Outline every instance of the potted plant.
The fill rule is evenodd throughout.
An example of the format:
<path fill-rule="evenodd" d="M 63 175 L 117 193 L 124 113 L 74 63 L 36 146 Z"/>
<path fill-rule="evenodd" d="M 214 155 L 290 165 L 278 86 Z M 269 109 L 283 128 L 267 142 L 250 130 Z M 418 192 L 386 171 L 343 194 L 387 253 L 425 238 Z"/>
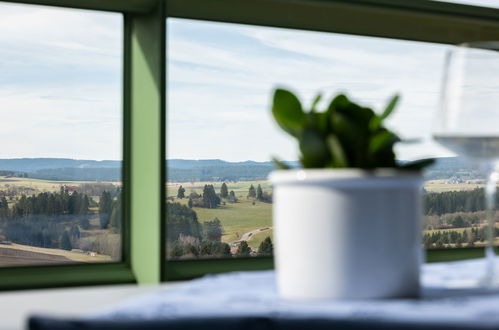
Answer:
<path fill-rule="evenodd" d="M 270 177 L 274 190 L 274 200 L 273 211 L 276 248 L 275 256 L 278 290 L 283 298 L 379 298 L 416 296 L 419 291 L 419 269 L 422 258 L 420 217 L 421 213 L 421 192 L 422 182 L 421 169 L 433 162 L 429 159 L 412 162 L 397 162 L 392 148 L 400 139 L 383 125 L 386 118 L 393 112 L 399 98 L 394 96 L 381 114 L 376 114 L 372 109 L 355 104 L 344 95 L 337 95 L 322 113 L 316 109 L 321 97 L 317 96 L 308 112 L 304 111 L 298 98 L 288 90 L 276 89 L 273 96 L 272 113 L 278 125 L 298 141 L 302 169 L 289 169 L 283 161 L 274 160 L 280 169 L 271 173 Z"/>

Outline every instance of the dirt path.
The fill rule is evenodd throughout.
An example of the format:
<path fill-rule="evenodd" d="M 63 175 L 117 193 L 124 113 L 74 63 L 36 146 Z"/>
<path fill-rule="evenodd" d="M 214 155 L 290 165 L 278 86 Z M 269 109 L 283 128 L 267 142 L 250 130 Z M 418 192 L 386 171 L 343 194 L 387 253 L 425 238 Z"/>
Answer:
<path fill-rule="evenodd" d="M 266 231 L 272 230 L 274 228 L 272 227 L 261 227 L 263 228 L 258 228 L 253 230 L 249 232 L 244 233 L 241 237 L 241 238 L 235 241 L 229 242 L 229 244 L 237 244 L 243 241 L 248 241 L 254 234 Z"/>

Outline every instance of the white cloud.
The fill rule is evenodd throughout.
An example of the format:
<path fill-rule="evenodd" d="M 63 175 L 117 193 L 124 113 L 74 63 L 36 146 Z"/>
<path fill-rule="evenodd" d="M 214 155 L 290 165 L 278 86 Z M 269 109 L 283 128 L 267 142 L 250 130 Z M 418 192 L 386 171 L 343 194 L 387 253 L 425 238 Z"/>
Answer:
<path fill-rule="evenodd" d="M 277 128 L 269 113 L 271 90 L 278 85 L 288 86 L 299 93 L 305 106 L 309 105 L 316 92 L 323 91 L 326 100 L 339 91 L 347 92 L 355 100 L 380 109 L 395 92 L 402 93 L 402 103 L 389 124 L 404 137 L 429 137 L 433 112 L 437 105 L 445 46 L 392 40 L 239 25 L 170 19 L 168 25 L 168 156 L 178 158 L 220 158 L 228 160 L 268 160 L 272 154 L 287 159 L 296 159 L 296 144 Z M 0 138 L 7 142 L 0 151 L 0 157 L 66 157 L 108 159 L 121 158 L 122 17 L 116 14 L 20 5 L 2 5 L 0 15 L 0 106 L 3 116 L 0 128 Z M 423 145 L 400 148 L 402 159 L 442 152 L 426 141 Z"/>
<path fill-rule="evenodd" d="M 0 127 L 0 140 L 5 142 L 0 150 L 0 158 L 31 157 L 67 157 L 85 159 L 122 159 L 122 153 L 122 96 L 122 15 L 115 14 L 37 6 L 2 4 L 0 10 L 0 108 L 2 112 L 2 121 Z"/>
<path fill-rule="evenodd" d="M 444 55 L 448 46 L 374 38 L 358 37 L 321 33 L 180 20 L 170 20 L 168 52 L 170 61 L 168 71 L 170 85 L 168 102 L 169 116 L 169 156 L 177 158 L 220 158 L 232 160 L 254 159 L 259 160 L 268 160 L 270 154 L 278 154 L 287 159 L 296 159 L 295 143 L 279 132 L 269 115 L 269 101 L 271 90 L 277 85 L 288 86 L 299 92 L 307 107 L 317 90 L 324 92 L 327 100 L 333 94 L 339 91 L 347 92 L 355 100 L 380 109 L 396 91 L 402 94 L 401 105 L 388 124 L 406 138 L 423 138 L 426 142 L 419 145 L 402 146 L 398 147 L 401 158 L 412 158 L 435 155 L 443 155 L 442 150 L 429 142 L 432 121 L 440 89 Z"/>

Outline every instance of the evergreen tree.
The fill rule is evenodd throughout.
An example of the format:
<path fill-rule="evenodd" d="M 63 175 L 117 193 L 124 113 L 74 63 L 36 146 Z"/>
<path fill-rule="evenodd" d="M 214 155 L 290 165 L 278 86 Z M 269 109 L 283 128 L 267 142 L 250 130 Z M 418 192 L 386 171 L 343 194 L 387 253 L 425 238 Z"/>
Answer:
<path fill-rule="evenodd" d="M 72 248 L 72 246 L 71 242 L 70 237 L 67 230 L 65 230 L 62 235 L 61 240 L 61 249 L 68 250 L 69 252 Z"/>
<path fill-rule="evenodd" d="M 81 227 L 81 228 L 85 230 L 89 230 L 91 227 L 90 221 L 89 221 L 88 217 L 83 217 L 83 218 L 79 220 L 79 224 Z"/>
<path fill-rule="evenodd" d="M 256 196 L 256 192 L 254 187 L 251 183 L 249 190 L 248 191 L 248 196 L 246 197 L 251 198 L 255 198 Z"/>
<path fill-rule="evenodd" d="M 218 207 L 220 203 L 220 198 L 216 193 L 213 185 L 206 185 L 204 186 L 203 195 L 203 207 L 213 209 Z"/>
<path fill-rule="evenodd" d="M 436 243 L 436 247 L 439 248 L 443 248 L 444 246 L 443 240 L 441 238 L 437 240 Z"/>
<path fill-rule="evenodd" d="M 8 202 L 5 196 L 2 196 L 0 199 L 0 209 L 8 209 Z"/>
<path fill-rule="evenodd" d="M 71 239 L 73 242 L 79 239 L 80 239 L 81 235 L 78 225 L 74 224 L 71 227 L 70 233 Z"/>
<path fill-rule="evenodd" d="M 5 196 L 2 196 L 0 199 L 0 218 L 8 218 L 9 214 L 9 210 L 7 198 L 6 200 Z"/>
<path fill-rule="evenodd" d="M 103 191 L 99 201 L 99 215 L 100 225 L 101 229 L 107 229 L 109 225 L 111 215 L 112 211 L 112 198 L 110 193 L 106 191 Z"/>
<path fill-rule="evenodd" d="M 263 256 L 271 256 L 273 253 L 273 245 L 272 241 L 270 237 L 266 237 L 261 243 L 259 246 L 258 251 L 258 255 Z"/>
<path fill-rule="evenodd" d="M 89 207 L 90 203 L 89 198 L 87 195 L 84 195 L 81 200 L 80 205 L 78 212 L 78 214 L 88 214 L 89 212 Z"/>
<path fill-rule="evenodd" d="M 246 241 L 242 241 L 239 245 L 236 254 L 239 257 L 246 257 L 250 256 L 250 254 L 251 250 Z"/>
<path fill-rule="evenodd" d="M 196 212 L 190 208 L 186 206 L 179 203 L 172 203 L 168 202 L 166 208 L 167 212 L 166 216 L 167 222 L 167 238 L 168 242 L 172 242 L 178 240 L 182 236 L 187 236 L 192 237 L 198 239 L 202 239 L 202 227 L 198 220 Z"/>
<path fill-rule="evenodd" d="M 227 198 L 228 196 L 228 188 L 225 182 L 224 182 L 221 187 L 220 192 L 220 197 L 223 198 Z"/>
<path fill-rule="evenodd" d="M 237 199 L 235 194 L 233 190 L 231 190 L 229 194 L 229 197 L 228 198 L 230 203 L 236 203 L 237 201 Z"/>
<path fill-rule="evenodd" d="M 256 199 L 260 201 L 264 200 L 263 199 L 263 192 L 260 184 L 259 183 L 257 188 L 256 195 Z"/>
<path fill-rule="evenodd" d="M 231 256 L 231 252 L 229 244 L 223 242 L 220 248 L 220 255 L 225 257 L 229 257 Z"/>
<path fill-rule="evenodd" d="M 169 256 L 174 259 L 180 257 L 184 254 L 184 250 L 180 243 L 178 241 L 174 241 L 171 245 L 169 249 Z"/>
<path fill-rule="evenodd" d="M 121 194 L 118 194 L 117 199 L 112 204 L 112 209 L 110 217 L 110 221 L 109 226 L 115 228 L 121 228 L 122 203 Z"/>
<path fill-rule="evenodd" d="M 207 240 L 216 241 L 221 241 L 221 239 L 223 232 L 223 228 L 219 219 L 215 218 L 214 220 L 205 222 L 203 224 L 204 228 L 205 236 Z"/>
<path fill-rule="evenodd" d="M 185 198 L 185 187 L 184 189 L 182 185 L 180 185 L 179 189 L 178 187 L 177 198 L 181 199 Z"/>

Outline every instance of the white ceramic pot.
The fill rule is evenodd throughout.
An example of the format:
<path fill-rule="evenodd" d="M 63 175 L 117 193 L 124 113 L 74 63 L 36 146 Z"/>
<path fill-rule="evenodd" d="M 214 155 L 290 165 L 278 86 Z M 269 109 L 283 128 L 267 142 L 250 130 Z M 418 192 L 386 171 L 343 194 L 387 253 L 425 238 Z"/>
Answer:
<path fill-rule="evenodd" d="M 274 170 L 269 177 L 273 185 L 273 209 L 276 269 L 278 290 L 282 297 L 297 299 L 322 299 L 327 298 L 352 299 L 402 297 L 418 296 L 419 290 L 419 270 L 422 258 L 421 235 L 421 197 L 422 177 L 415 173 L 386 169 L 371 172 L 355 169 Z"/>

